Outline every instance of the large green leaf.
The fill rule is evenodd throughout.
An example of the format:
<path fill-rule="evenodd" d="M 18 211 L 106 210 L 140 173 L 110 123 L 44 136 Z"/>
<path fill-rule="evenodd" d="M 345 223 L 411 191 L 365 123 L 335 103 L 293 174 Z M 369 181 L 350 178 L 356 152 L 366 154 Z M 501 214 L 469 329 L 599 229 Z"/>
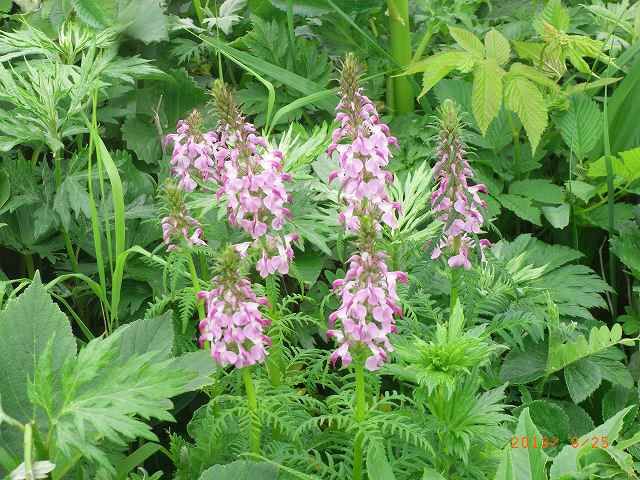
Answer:
<path fill-rule="evenodd" d="M 36 367 L 48 343 L 51 342 L 50 352 L 53 371 L 58 370 L 67 359 L 74 356 L 76 352 L 76 343 L 67 318 L 49 296 L 37 275 L 31 285 L 17 299 L 11 300 L 0 314 L 0 337 L 2 344 L 0 351 L 0 394 L 2 398 L 2 407 L 8 415 L 22 422 L 26 422 L 34 419 L 34 413 L 27 394 L 27 386 L 33 378 Z M 15 454 L 19 452 L 22 434 L 2 423 L 0 427 L 0 444 Z"/>
<path fill-rule="evenodd" d="M 572 445 L 565 446 L 561 452 L 555 457 L 550 472 L 550 476 L 551 480 L 562 480 L 568 478 L 575 478 L 574 475 L 579 473 L 581 468 L 579 464 L 579 459 L 587 454 L 595 448 L 603 448 L 603 444 L 597 441 L 594 443 L 594 439 L 605 437 L 607 441 L 608 448 L 612 448 L 613 443 L 617 440 L 622 428 L 624 418 L 633 407 L 627 407 L 590 432 L 583 435 L 576 439 Z"/>
<path fill-rule="evenodd" d="M 602 381 L 602 375 L 597 364 L 591 361 L 587 358 L 584 358 L 567 366 L 564 370 L 564 375 L 567 388 L 572 399 L 576 404 L 580 403 L 592 394 L 600 385 Z"/>
<path fill-rule="evenodd" d="M 390 465 L 387 458 L 383 445 L 378 442 L 370 443 L 367 453 L 367 460 L 366 464 L 367 468 L 367 472 L 369 480 L 397 480 Z"/>
<path fill-rule="evenodd" d="M 71 0 L 73 7 L 81 21 L 94 28 L 99 29 L 103 29 L 114 24 L 117 7 L 115 0 Z"/>
<path fill-rule="evenodd" d="M 515 437 L 528 439 L 528 448 L 514 448 L 510 445 L 506 446 L 503 453 L 503 457 L 494 480 L 547 480 L 546 467 L 548 457 L 542 448 L 542 436 L 531 418 L 528 408 L 525 408 L 520 415 L 515 433 Z M 538 439 L 539 443 L 535 443 L 536 447 L 534 447 L 534 439 Z"/>
<path fill-rule="evenodd" d="M 534 153 L 548 122 L 548 117 L 547 108 L 543 97 L 540 91 L 536 85 L 527 79 L 520 76 L 508 77 L 505 88 L 505 104 L 508 109 L 516 113 L 523 125 L 532 147 Z"/>
<path fill-rule="evenodd" d="M 485 36 L 484 41 L 485 49 L 487 58 L 492 58 L 501 66 L 508 62 L 510 55 L 510 46 L 508 41 L 501 33 L 494 29 L 491 29 Z"/>
<path fill-rule="evenodd" d="M 488 59 L 478 63 L 474 71 L 474 78 L 472 92 L 472 109 L 479 128 L 483 134 L 485 134 L 491 122 L 497 115 L 502 104 L 503 87 L 502 83 L 502 79 L 504 72 L 494 59 Z"/>
<path fill-rule="evenodd" d="M 504 207 L 513 212 L 519 217 L 524 219 L 536 225 L 541 226 L 540 213 L 541 215 L 540 209 L 532 204 L 531 199 L 517 195 L 509 194 L 500 194 L 497 198 Z"/>
<path fill-rule="evenodd" d="M 257 463 L 243 460 L 239 460 L 226 465 L 214 465 L 202 473 L 199 480 L 277 480 L 279 476 L 277 467 L 268 463 Z"/>
<path fill-rule="evenodd" d="M 509 193 L 526 197 L 541 203 L 559 204 L 563 202 L 565 198 L 563 189 L 559 186 L 554 184 L 548 179 L 528 179 L 512 182 L 509 187 Z"/>
<path fill-rule="evenodd" d="M 424 72 L 423 81 L 423 86 L 421 91 L 419 97 L 423 96 L 431 90 L 436 84 L 450 73 L 453 69 L 463 70 L 467 70 L 472 68 L 475 62 L 471 54 L 467 52 L 457 51 L 449 51 L 440 53 L 427 58 L 408 67 L 404 74 L 411 74 L 420 72 Z"/>
<path fill-rule="evenodd" d="M 450 25 L 449 31 L 454 40 L 466 51 L 477 57 L 482 58 L 485 56 L 485 48 L 479 38 L 467 30 L 451 26 Z"/>
<path fill-rule="evenodd" d="M 602 134 L 602 127 L 603 125 L 602 114 L 593 100 L 586 95 L 581 94 L 572 96 L 569 101 L 569 109 L 559 118 L 558 123 L 563 140 L 578 159 L 584 159 L 596 145 Z"/>
<path fill-rule="evenodd" d="M 172 312 L 169 311 L 160 316 L 146 319 L 142 319 L 122 327 L 123 332 L 123 336 L 119 346 L 120 347 L 118 361 L 125 361 L 135 355 L 141 355 L 151 351 L 155 352 L 153 359 L 160 361 L 170 358 L 173 346 L 174 332 L 173 327 Z"/>

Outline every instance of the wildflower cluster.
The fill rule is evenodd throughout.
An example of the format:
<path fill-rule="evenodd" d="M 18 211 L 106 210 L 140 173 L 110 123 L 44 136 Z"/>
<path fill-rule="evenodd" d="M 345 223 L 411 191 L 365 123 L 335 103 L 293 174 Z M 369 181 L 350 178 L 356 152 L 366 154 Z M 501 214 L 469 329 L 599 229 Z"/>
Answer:
<path fill-rule="evenodd" d="M 377 250 L 376 242 L 384 224 L 392 228 L 398 223 L 395 216 L 400 206 L 391 201 L 386 190 L 386 184 L 392 181 L 392 174 L 385 169 L 391 156 L 390 146 L 397 144 L 395 138 L 389 135 L 388 126 L 380 122 L 375 106 L 362 92 L 358 85 L 360 70 L 355 58 L 349 55 L 345 61 L 341 81 L 341 100 L 338 106 L 337 120 L 341 125 L 333 132 L 333 142 L 329 148 L 329 154 L 338 151 L 340 169 L 331 174 L 331 179 L 340 180 L 340 197 L 346 206 L 339 216 L 347 231 L 357 235 L 357 242 L 360 252 L 350 257 L 348 270 L 344 279 L 336 280 L 333 285 L 334 292 L 341 297 L 341 307 L 330 315 L 328 336 L 335 338 L 341 345 L 330 357 L 333 364 L 340 358 L 343 366 L 349 365 L 352 360 L 351 349 L 367 348 L 370 354 L 365 363 L 367 370 L 376 370 L 387 360 L 389 352 L 394 350 L 387 336 L 396 330 L 394 316 L 401 315 L 396 288 L 397 282 L 406 282 L 408 276 L 403 272 L 390 272 L 386 263 L 386 253 Z M 340 327 L 336 328 L 336 321 L 340 319 Z"/>
<path fill-rule="evenodd" d="M 202 120 L 198 111 L 194 110 L 186 120 L 179 120 L 177 127 L 177 132 L 166 136 L 164 141 L 165 145 L 173 144 L 173 150 L 171 160 L 171 172 L 179 181 L 179 185 L 185 192 L 191 192 L 196 189 L 197 183 L 193 177 L 208 181 L 214 174 L 214 159 L 219 139 L 218 133 L 214 131 L 202 132 Z"/>
<path fill-rule="evenodd" d="M 471 268 L 469 254 L 474 245 L 474 237 L 482 232 L 484 219 L 480 208 L 486 208 L 486 202 L 480 198 L 479 193 L 487 193 L 486 188 L 483 184 L 469 185 L 469 181 L 473 176 L 473 172 L 466 158 L 466 148 L 460 136 L 460 124 L 455 106 L 452 101 L 448 100 L 443 103 L 440 113 L 440 137 L 437 152 L 438 160 L 434 167 L 437 177 L 437 186 L 431 197 L 433 211 L 438 214 L 437 218 L 445 224 L 444 237 L 432 252 L 432 259 L 438 259 L 446 249 L 450 252 L 448 264 L 451 268 Z M 480 251 L 490 244 L 484 239 L 479 241 Z"/>
<path fill-rule="evenodd" d="M 266 298 L 257 296 L 252 290 L 250 281 L 238 275 L 240 257 L 235 247 L 230 247 L 222 256 L 220 272 L 212 281 L 216 287 L 210 291 L 199 291 L 198 298 L 204 299 L 207 313 L 206 317 L 199 322 L 200 337 L 199 341 L 201 346 L 208 342 L 213 359 L 222 366 L 232 365 L 239 368 L 263 362 L 267 354 L 266 347 L 271 344 L 270 338 L 264 334 L 264 329 L 271 322 L 262 315 L 259 308 L 267 303 Z"/>
<path fill-rule="evenodd" d="M 284 235 L 282 230 L 291 215 L 287 205 L 291 199 L 284 185 L 292 177 L 283 171 L 283 154 L 279 151 L 269 149 L 265 138 L 256 134 L 256 129 L 252 124 L 247 123 L 234 102 L 231 94 L 223 83 L 217 83 L 214 92 L 220 118 L 221 128 L 220 147 L 216 155 L 216 173 L 219 186 L 217 196 L 226 198 L 229 223 L 243 230 L 252 237 L 253 242 L 244 245 L 246 249 L 251 248 L 259 252 L 260 258 L 255 267 L 263 278 L 276 272 L 283 274 L 288 273 L 293 254 L 291 243 L 297 239 L 297 235 Z"/>

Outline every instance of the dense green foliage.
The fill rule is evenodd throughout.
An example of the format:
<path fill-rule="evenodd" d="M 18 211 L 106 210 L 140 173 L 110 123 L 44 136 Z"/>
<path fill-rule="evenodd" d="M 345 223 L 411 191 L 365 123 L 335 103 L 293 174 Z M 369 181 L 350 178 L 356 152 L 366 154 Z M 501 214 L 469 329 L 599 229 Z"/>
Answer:
<path fill-rule="evenodd" d="M 640 375 L 640 127 L 640 0 L 549 0 L 0 0 L 0 477 L 15 479 L 150 479 L 559 480 L 637 478 L 640 467 L 639 379 Z M 168 210 L 171 146 L 162 140 L 195 110 L 207 130 L 223 120 L 210 95 L 217 79 L 226 81 L 247 118 L 283 157 L 291 214 L 288 228 L 299 235 L 289 273 L 262 278 L 254 271 L 242 272 L 269 302 L 264 308 L 271 344 L 266 361 L 250 369 L 219 366 L 198 344 L 198 323 L 206 314 L 197 292 L 213 288 L 227 246 L 248 240 L 227 221 L 227 205 L 211 190 L 188 191 L 181 200 L 202 227 L 206 244 L 167 250 L 160 222 Z M 339 163 L 330 153 L 342 60 L 350 51 L 367 67 L 361 83 L 399 143 L 388 168 L 395 174 L 388 193 L 400 206 L 397 228 L 381 228 L 379 244 L 389 255 L 390 269 L 408 273 L 408 283 L 397 286 L 403 313 L 391 338 L 395 350 L 380 371 L 364 371 L 358 355 L 351 367 L 332 366 L 328 316 L 341 305 L 331 283 L 343 278 L 355 244 L 339 222 L 341 192 L 329 176 Z M 458 107 L 475 181 L 487 186 L 484 236 L 492 243 L 467 271 L 430 256 L 444 229 L 432 207 L 439 139 L 437 116 L 445 103 Z"/>

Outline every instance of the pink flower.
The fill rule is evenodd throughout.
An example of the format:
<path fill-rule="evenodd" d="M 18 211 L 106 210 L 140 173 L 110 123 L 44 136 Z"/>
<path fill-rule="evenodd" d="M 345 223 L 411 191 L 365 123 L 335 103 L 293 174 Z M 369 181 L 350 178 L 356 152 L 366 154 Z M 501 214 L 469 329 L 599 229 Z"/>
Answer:
<path fill-rule="evenodd" d="M 163 241 L 166 246 L 168 251 L 173 251 L 177 249 L 179 245 L 183 244 L 191 247 L 195 245 L 204 246 L 207 245 L 202 238 L 203 231 L 198 221 L 186 213 L 186 208 L 181 211 L 164 217 L 161 222 L 163 234 Z"/>
<path fill-rule="evenodd" d="M 397 145 L 397 140 L 389 134 L 389 127 L 380 121 L 378 114 L 371 100 L 363 94 L 362 89 L 343 86 L 343 96 L 337 107 L 338 112 L 336 119 L 341 125 L 332 134 L 332 142 L 327 151 L 330 155 L 337 151 L 340 169 L 332 172 L 329 177 L 330 181 L 337 180 L 341 183 L 340 196 L 345 205 L 345 209 L 339 218 L 349 232 L 359 233 L 362 223 L 361 218 L 368 217 L 376 230 L 380 230 L 382 223 L 394 229 L 397 225 L 396 214 L 401 205 L 391 201 L 386 191 L 386 184 L 393 182 L 393 175 L 385 169 L 391 157 L 390 146 Z"/>
<path fill-rule="evenodd" d="M 372 253 L 364 252 L 358 255 L 353 255 L 349 260 L 349 267 L 344 280 L 336 280 L 333 285 L 333 289 L 341 298 L 341 306 L 329 316 L 330 329 L 327 333 L 327 337 L 333 337 L 340 343 L 340 347 L 330 356 L 333 364 L 340 358 L 343 366 L 349 365 L 352 360 L 350 349 L 358 344 L 367 347 L 371 355 L 366 359 L 365 367 L 372 371 L 377 370 L 387 359 L 393 348 L 388 338 L 389 334 L 395 332 L 395 317 L 401 315 L 396 286 L 398 282 L 406 283 L 407 277 L 404 272 L 389 272 L 386 263 L 386 255 L 382 252 Z M 335 326 L 339 319 L 340 327 Z"/>
<path fill-rule="evenodd" d="M 205 304 L 207 315 L 199 324 L 200 335 L 199 342 L 201 346 L 206 342 L 210 343 L 209 347 L 213 359 L 222 366 L 232 365 L 239 368 L 263 362 L 268 354 L 267 348 L 271 343 L 270 338 L 263 333 L 265 327 L 269 325 L 270 321 L 263 317 L 259 309 L 268 302 L 265 298 L 256 296 L 252 289 L 250 282 L 246 279 L 222 275 L 213 279 L 213 284 L 218 286 L 210 291 L 199 292 L 198 297 L 205 300 Z"/>
<path fill-rule="evenodd" d="M 437 185 L 431 196 L 432 210 L 438 214 L 437 218 L 444 223 L 444 237 L 434 249 L 431 258 L 438 259 L 445 250 L 451 254 L 447 264 L 452 268 L 461 268 L 470 269 L 469 253 L 474 247 L 473 237 L 483 232 L 482 227 L 484 220 L 481 209 L 486 208 L 486 203 L 478 194 L 488 192 L 483 184 L 469 185 L 469 179 L 473 177 L 473 172 L 466 158 L 466 148 L 460 137 L 460 126 L 454 104 L 450 101 L 445 101 L 441 109 L 441 123 L 440 140 L 437 151 L 438 160 L 434 167 L 437 177 Z M 490 244 L 488 240 L 483 240 L 478 243 L 481 250 Z"/>
<path fill-rule="evenodd" d="M 206 181 L 214 176 L 215 156 L 218 149 L 219 136 L 217 132 L 200 133 L 201 118 L 198 112 L 194 110 L 187 120 L 179 120 L 177 127 L 177 132 L 166 136 L 164 140 L 165 145 L 173 144 L 171 163 L 171 172 L 179 181 L 180 188 L 187 192 L 192 192 L 197 186 L 196 178 Z"/>

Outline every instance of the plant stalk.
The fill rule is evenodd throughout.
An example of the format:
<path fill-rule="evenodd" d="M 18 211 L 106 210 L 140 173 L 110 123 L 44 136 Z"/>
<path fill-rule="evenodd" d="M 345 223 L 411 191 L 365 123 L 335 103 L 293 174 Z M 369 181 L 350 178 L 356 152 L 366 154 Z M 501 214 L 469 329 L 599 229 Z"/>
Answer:
<path fill-rule="evenodd" d="M 257 405 L 257 397 L 251 373 L 250 367 L 243 367 L 241 370 L 245 388 L 245 392 L 247 397 L 248 407 L 250 412 L 251 418 L 250 438 L 249 440 L 251 453 L 255 455 L 260 455 L 260 436 L 261 430 L 258 418 Z"/>
<path fill-rule="evenodd" d="M 204 20 L 204 15 L 201 0 L 193 0 L 192 2 L 195 12 L 197 20 L 199 25 L 202 25 Z"/>
<path fill-rule="evenodd" d="M 67 252 L 71 265 L 73 273 L 79 273 L 79 267 L 78 263 L 69 234 L 64 226 L 62 226 L 62 232 Z M 60 152 L 60 151 L 53 152 L 54 164 L 54 175 L 56 187 L 56 191 L 60 189 L 62 182 L 62 172 Z"/>
<path fill-rule="evenodd" d="M 356 382 L 355 399 L 355 421 L 359 423 L 363 422 L 366 417 L 365 380 L 364 377 L 364 365 L 360 358 L 355 363 L 355 378 Z M 357 433 L 354 443 L 354 451 L 353 480 L 362 480 L 363 476 L 363 439 L 361 435 Z"/>
<path fill-rule="evenodd" d="M 450 290 L 450 313 L 452 313 L 457 302 L 459 297 L 459 285 L 460 281 L 461 273 L 459 268 L 451 268 L 451 277 L 450 281 L 451 285 Z"/>
<path fill-rule="evenodd" d="M 409 65 L 412 59 L 411 36 L 409 17 L 409 4 L 408 0 L 387 0 L 389 17 L 391 52 L 393 58 L 400 67 L 403 68 Z M 409 77 L 407 76 L 401 76 L 393 78 L 394 95 L 394 106 L 395 114 L 401 114 L 413 112 L 415 108 L 415 93 Z"/>
<path fill-rule="evenodd" d="M 201 286 L 194 262 L 191 253 L 188 253 L 187 256 L 189 269 L 193 286 L 196 294 L 201 290 Z M 205 317 L 204 304 L 202 300 L 197 300 L 197 305 L 199 320 L 201 320 Z M 186 329 L 186 325 L 183 325 L 183 334 Z"/>
<path fill-rule="evenodd" d="M 608 234 L 609 236 L 608 250 L 609 268 L 609 282 L 613 290 L 611 294 L 612 298 L 612 317 L 616 318 L 617 312 L 616 267 L 616 258 L 611 247 L 611 241 L 615 232 L 615 196 L 614 175 L 611 157 L 611 150 L 609 134 L 608 109 L 608 91 L 605 85 L 605 96 L 603 112 L 603 120 L 604 124 L 603 133 L 604 152 L 607 177 Z"/>

